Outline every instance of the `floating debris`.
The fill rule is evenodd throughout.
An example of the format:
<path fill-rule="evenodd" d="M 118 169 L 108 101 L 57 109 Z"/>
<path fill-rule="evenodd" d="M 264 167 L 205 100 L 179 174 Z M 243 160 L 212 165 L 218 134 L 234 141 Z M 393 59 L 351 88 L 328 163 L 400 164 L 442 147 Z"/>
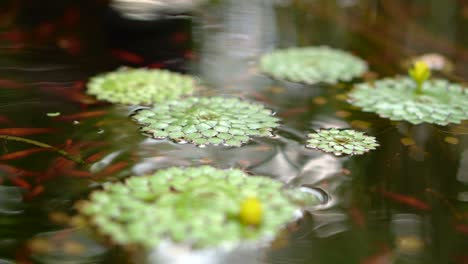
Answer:
<path fill-rule="evenodd" d="M 398 78 L 388 78 L 369 83 L 359 84 L 349 95 L 351 105 L 361 107 L 364 112 L 374 112 L 382 117 L 397 121 L 406 121 L 413 124 L 430 123 L 441 125 L 446 125 L 450 123 L 454 123 L 458 124 L 463 120 L 468 119 L 468 96 L 467 89 L 459 85 L 440 79 L 434 79 L 423 82 L 419 91 L 418 85 L 413 79 L 406 77 L 400 77 Z"/>
<path fill-rule="evenodd" d="M 284 225 L 295 219 L 295 213 L 300 211 L 301 206 L 315 204 L 319 201 L 313 196 L 294 189 L 285 189 L 282 184 L 266 177 L 246 175 L 243 171 L 237 169 L 223 170 L 208 166 L 181 168 L 174 167 L 161 170 L 151 175 L 130 177 L 123 183 L 106 183 L 103 190 L 92 192 L 89 200 L 79 203 L 78 207 L 81 217 L 76 218 L 74 222 L 84 224 L 85 227 L 95 227 L 99 233 L 111 238 L 113 242 L 122 245 L 137 245 L 152 248 L 163 242 L 169 242 L 188 245 L 197 248 L 226 245 L 236 245 L 244 241 L 256 241 L 274 238 Z"/>
<path fill-rule="evenodd" d="M 56 117 L 60 115 L 62 113 L 58 112 L 49 112 L 51 113 L 47 113 L 45 114 L 49 117 Z"/>
<path fill-rule="evenodd" d="M 337 117 L 344 118 L 350 117 L 352 114 L 351 112 L 342 110 L 339 110 L 335 112 L 335 114 Z"/>
<path fill-rule="evenodd" d="M 319 105 L 323 105 L 327 104 L 327 99 L 323 97 L 319 96 L 316 97 L 312 99 L 313 103 Z"/>
<path fill-rule="evenodd" d="M 53 151 L 74 162 L 81 164 L 85 162 L 81 159 L 81 157 L 77 155 L 73 155 L 73 154 L 61 149 L 55 147 L 48 144 L 44 143 L 34 140 L 15 136 L 5 135 L 0 135 L 0 140 L 7 140 L 21 142 L 37 146 L 44 149 L 48 150 Z"/>
<path fill-rule="evenodd" d="M 350 123 L 351 127 L 355 129 L 366 130 L 370 128 L 371 127 L 371 123 L 366 121 L 360 120 L 352 120 Z"/>
<path fill-rule="evenodd" d="M 348 129 L 343 130 L 335 129 L 321 129 L 314 133 L 308 134 L 308 138 L 306 147 L 308 148 L 317 149 L 328 153 L 332 153 L 337 156 L 340 156 L 344 154 L 351 155 L 360 155 L 374 149 L 379 145 L 374 137 L 368 136 L 361 132 Z"/>
<path fill-rule="evenodd" d="M 448 136 L 444 138 L 444 141 L 450 144 L 455 145 L 459 144 L 459 139 L 455 137 Z"/>
<path fill-rule="evenodd" d="M 273 116 L 273 112 L 265 108 L 262 104 L 245 102 L 237 98 L 209 97 L 203 98 L 195 97 L 191 97 L 184 100 L 175 100 L 159 104 L 150 109 L 139 110 L 131 117 L 142 125 L 141 131 L 150 135 L 157 139 L 163 139 L 168 138 L 176 142 L 188 142 L 197 145 L 205 145 L 210 144 L 215 145 L 240 146 L 250 140 L 251 136 L 268 137 L 272 137 L 272 129 L 278 126 L 279 119 Z"/>
<path fill-rule="evenodd" d="M 93 111 L 85 111 L 74 114 L 57 116 L 56 120 L 65 121 L 74 121 L 89 118 L 95 118 L 100 117 L 108 113 L 104 110 L 95 110 Z"/>
<path fill-rule="evenodd" d="M 414 141 L 415 140 L 409 137 L 403 137 L 405 138 L 401 138 L 400 141 L 404 146 L 411 146 L 416 144 L 416 142 Z"/>
<path fill-rule="evenodd" d="M 117 71 L 101 74 L 91 78 L 88 84 L 88 93 L 95 96 L 100 100 L 108 101 L 113 103 L 132 104 L 136 105 L 141 104 L 149 104 L 162 102 L 168 100 L 180 98 L 182 96 L 190 94 L 195 90 L 195 82 L 193 78 L 189 76 L 171 72 L 166 70 L 152 69 L 136 69 L 122 68 Z"/>
<path fill-rule="evenodd" d="M 38 253 L 39 253 L 43 254 L 52 252 L 54 249 L 53 245 L 47 240 L 42 238 L 35 238 L 28 241 L 27 245 L 28 249 L 37 254 Z"/>
<path fill-rule="evenodd" d="M 418 236 L 414 235 L 403 235 L 405 236 L 400 236 L 396 238 L 396 247 L 400 252 L 400 254 L 404 253 L 409 254 L 416 254 L 421 252 L 425 248 L 425 244 L 423 239 Z"/>
<path fill-rule="evenodd" d="M 277 50 L 265 55 L 261 58 L 260 65 L 262 71 L 276 78 L 281 79 L 308 84 L 323 83 L 334 84 L 341 81 L 350 81 L 354 78 L 363 75 L 367 70 L 367 66 L 366 62 L 344 51 L 330 48 L 325 46 L 313 47 L 291 48 L 281 50 Z"/>

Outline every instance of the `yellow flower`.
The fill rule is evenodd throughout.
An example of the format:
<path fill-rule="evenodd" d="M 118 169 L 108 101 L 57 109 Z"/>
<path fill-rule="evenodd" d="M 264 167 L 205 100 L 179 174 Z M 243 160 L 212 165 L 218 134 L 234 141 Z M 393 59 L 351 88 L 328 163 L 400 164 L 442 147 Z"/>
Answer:
<path fill-rule="evenodd" d="M 256 198 L 254 197 L 250 197 L 252 198 L 248 198 L 241 202 L 239 215 L 241 222 L 245 224 L 246 225 L 258 225 L 261 223 L 263 215 L 263 210 L 261 202 Z"/>
<path fill-rule="evenodd" d="M 431 74 L 430 68 L 428 66 L 425 62 L 421 61 L 416 61 L 413 66 L 413 67 L 409 69 L 409 74 L 418 85 L 419 89 L 423 82 L 430 78 Z"/>

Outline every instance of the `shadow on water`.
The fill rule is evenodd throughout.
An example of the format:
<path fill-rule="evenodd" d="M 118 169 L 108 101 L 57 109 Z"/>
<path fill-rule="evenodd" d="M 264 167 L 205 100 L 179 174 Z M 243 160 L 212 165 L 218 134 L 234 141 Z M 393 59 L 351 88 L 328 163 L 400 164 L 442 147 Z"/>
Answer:
<path fill-rule="evenodd" d="M 190 15 L 186 13 L 160 15 L 152 9 L 111 8 L 102 1 L 46 1 L 42 4 L 10 0 L 0 5 L 0 132 L 8 129 L 25 137 L 47 143 L 84 159 L 86 164 L 77 164 L 51 151 L 43 151 L 21 142 L 1 140 L 0 173 L 0 263 L 343 263 L 375 264 L 392 263 L 468 263 L 466 248 L 468 236 L 468 123 L 444 127 L 391 122 L 351 107 L 345 99 L 352 85 L 303 85 L 270 79 L 259 72 L 257 61 L 262 54 L 273 49 L 293 46 L 326 45 L 350 51 L 367 60 L 372 71 L 363 78 L 367 80 L 406 72 L 403 61 L 426 52 L 442 54 L 451 64 L 453 70 L 436 73 L 442 77 L 465 83 L 468 69 L 467 1 L 343 0 L 240 1 L 230 0 L 208 1 Z M 116 181 L 131 175 L 140 175 L 170 166 L 186 166 L 208 164 L 223 168 L 241 168 L 250 173 L 265 175 L 294 186 L 302 186 L 322 199 L 321 204 L 307 210 L 303 218 L 285 228 L 276 240 L 260 249 L 246 246 L 236 251 L 209 250 L 192 253 L 186 249 L 165 246 L 149 254 L 112 247 L 88 234 L 69 228 L 70 217 L 74 214 L 73 204 L 107 181 Z M 274 138 L 256 139 L 241 148 L 217 147 L 201 148 L 145 138 L 129 117 L 134 107 L 106 105 L 84 94 L 86 80 L 94 74 L 114 69 L 122 65 L 172 69 L 197 75 L 201 82 L 200 93 L 204 95 L 240 96 L 248 100 L 260 101 L 273 110 L 283 121 Z M 306 134 L 321 127 L 355 128 L 376 136 L 381 147 L 363 156 L 337 157 L 304 148 Z M 140 12 L 142 20 L 129 19 L 118 12 Z"/>

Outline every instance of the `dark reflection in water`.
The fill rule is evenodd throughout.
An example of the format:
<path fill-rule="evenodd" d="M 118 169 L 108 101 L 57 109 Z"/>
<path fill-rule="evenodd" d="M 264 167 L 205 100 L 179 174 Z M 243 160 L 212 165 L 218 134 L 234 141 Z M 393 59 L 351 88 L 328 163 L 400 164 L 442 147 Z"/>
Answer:
<path fill-rule="evenodd" d="M 404 64 L 410 57 L 428 53 L 437 53 L 451 63 L 454 69 L 434 74 L 454 81 L 465 82 L 468 71 L 467 1 L 367 0 L 297 0 L 293 1 L 243 0 L 207 1 L 191 13 L 177 12 L 158 13 L 156 6 L 143 10 L 143 16 L 127 1 L 114 1 L 112 10 L 104 1 L 5 1 L 0 4 L 0 128 L 22 128 L 25 137 L 56 146 L 85 159 L 88 165 L 75 164 L 53 152 L 35 151 L 23 143 L 2 140 L 0 163 L 0 263 L 330 263 L 384 264 L 389 263 L 468 263 L 467 245 L 468 237 L 468 123 L 443 127 L 390 122 L 350 107 L 344 97 L 352 85 L 344 84 L 331 87 L 325 85 L 307 86 L 273 80 L 260 74 L 256 63 L 260 55 L 275 48 L 312 45 L 326 45 L 350 51 L 369 61 L 372 72 L 365 76 L 365 80 L 405 73 Z M 170 166 L 186 166 L 212 164 L 221 168 L 238 167 L 250 172 L 269 176 L 294 186 L 306 186 L 323 198 L 323 204 L 308 209 L 304 218 L 288 226 L 274 242 L 259 249 L 246 245 L 232 253 L 218 249 L 192 253 L 184 248 L 165 246 L 150 254 L 112 247 L 88 234 L 69 228 L 70 217 L 74 212 L 72 205 L 102 183 L 142 174 Z M 205 95 L 238 95 L 250 100 L 257 100 L 272 108 L 283 121 L 275 139 L 256 139 L 242 148 L 212 147 L 200 148 L 149 139 L 139 134 L 137 126 L 127 117 L 136 108 L 99 103 L 83 94 L 84 84 L 91 75 L 116 68 L 121 65 L 171 69 L 198 75 L 202 83 L 199 93 Z M 365 156 L 338 158 L 304 148 L 305 134 L 320 127 L 355 128 L 376 136 L 382 146 Z M 156 4 L 161 1 L 132 1 L 140 7 L 142 2 Z M 130 9 L 132 16 L 123 14 Z M 59 112 L 57 117 L 46 115 Z"/>

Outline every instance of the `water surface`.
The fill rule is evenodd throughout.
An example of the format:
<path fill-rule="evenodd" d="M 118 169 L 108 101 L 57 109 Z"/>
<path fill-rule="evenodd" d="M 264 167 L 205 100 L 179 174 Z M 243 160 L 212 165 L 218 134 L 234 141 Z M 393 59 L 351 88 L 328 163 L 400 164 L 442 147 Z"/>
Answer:
<path fill-rule="evenodd" d="M 404 60 L 426 53 L 437 53 L 447 58 L 453 68 L 434 75 L 463 83 L 468 75 L 468 1 L 346 0 L 246 1 L 224 0 L 206 4 L 195 13 L 142 21 L 132 21 L 121 17 L 101 1 L 47 1 L 39 3 L 6 0 L 0 7 L 0 128 L 46 128 L 40 133 L 29 132 L 25 137 L 58 147 L 87 160 L 87 165 L 76 164 L 51 151 L 30 154 L 6 155 L 35 147 L 21 142 L 2 141 L 0 161 L 0 263 L 141 263 L 146 256 L 122 250 L 68 226 L 75 202 L 86 197 L 103 182 L 119 180 L 132 175 L 141 175 L 164 167 L 209 164 L 222 168 L 237 167 L 255 174 L 266 175 L 292 185 L 304 185 L 316 190 L 323 196 L 323 204 L 309 211 L 301 221 L 288 227 L 275 242 L 261 250 L 244 249 L 231 254 L 216 252 L 194 255 L 168 248 L 151 256 L 161 263 L 316 263 L 357 263 L 361 264 L 394 263 L 468 263 L 468 127 L 466 123 L 444 127 L 425 124 L 416 126 L 403 122 L 391 122 L 351 107 L 345 100 L 351 84 L 309 86 L 274 80 L 258 72 L 257 62 L 260 55 L 274 49 L 294 46 L 327 45 L 349 51 L 369 62 L 371 71 L 364 78 L 368 80 L 405 73 Z M 235 96 L 263 103 L 284 120 L 275 139 L 256 139 L 242 148 L 214 147 L 200 148 L 149 139 L 139 133 L 138 128 L 128 117 L 135 107 L 113 105 L 97 102 L 84 94 L 86 80 L 95 74 L 115 69 L 121 65 L 165 68 L 198 76 L 203 84 L 199 94 Z M 339 158 L 304 148 L 306 133 L 321 127 L 355 128 L 377 137 L 382 147 L 363 156 Z M 59 112 L 58 118 L 47 115 Z"/>

